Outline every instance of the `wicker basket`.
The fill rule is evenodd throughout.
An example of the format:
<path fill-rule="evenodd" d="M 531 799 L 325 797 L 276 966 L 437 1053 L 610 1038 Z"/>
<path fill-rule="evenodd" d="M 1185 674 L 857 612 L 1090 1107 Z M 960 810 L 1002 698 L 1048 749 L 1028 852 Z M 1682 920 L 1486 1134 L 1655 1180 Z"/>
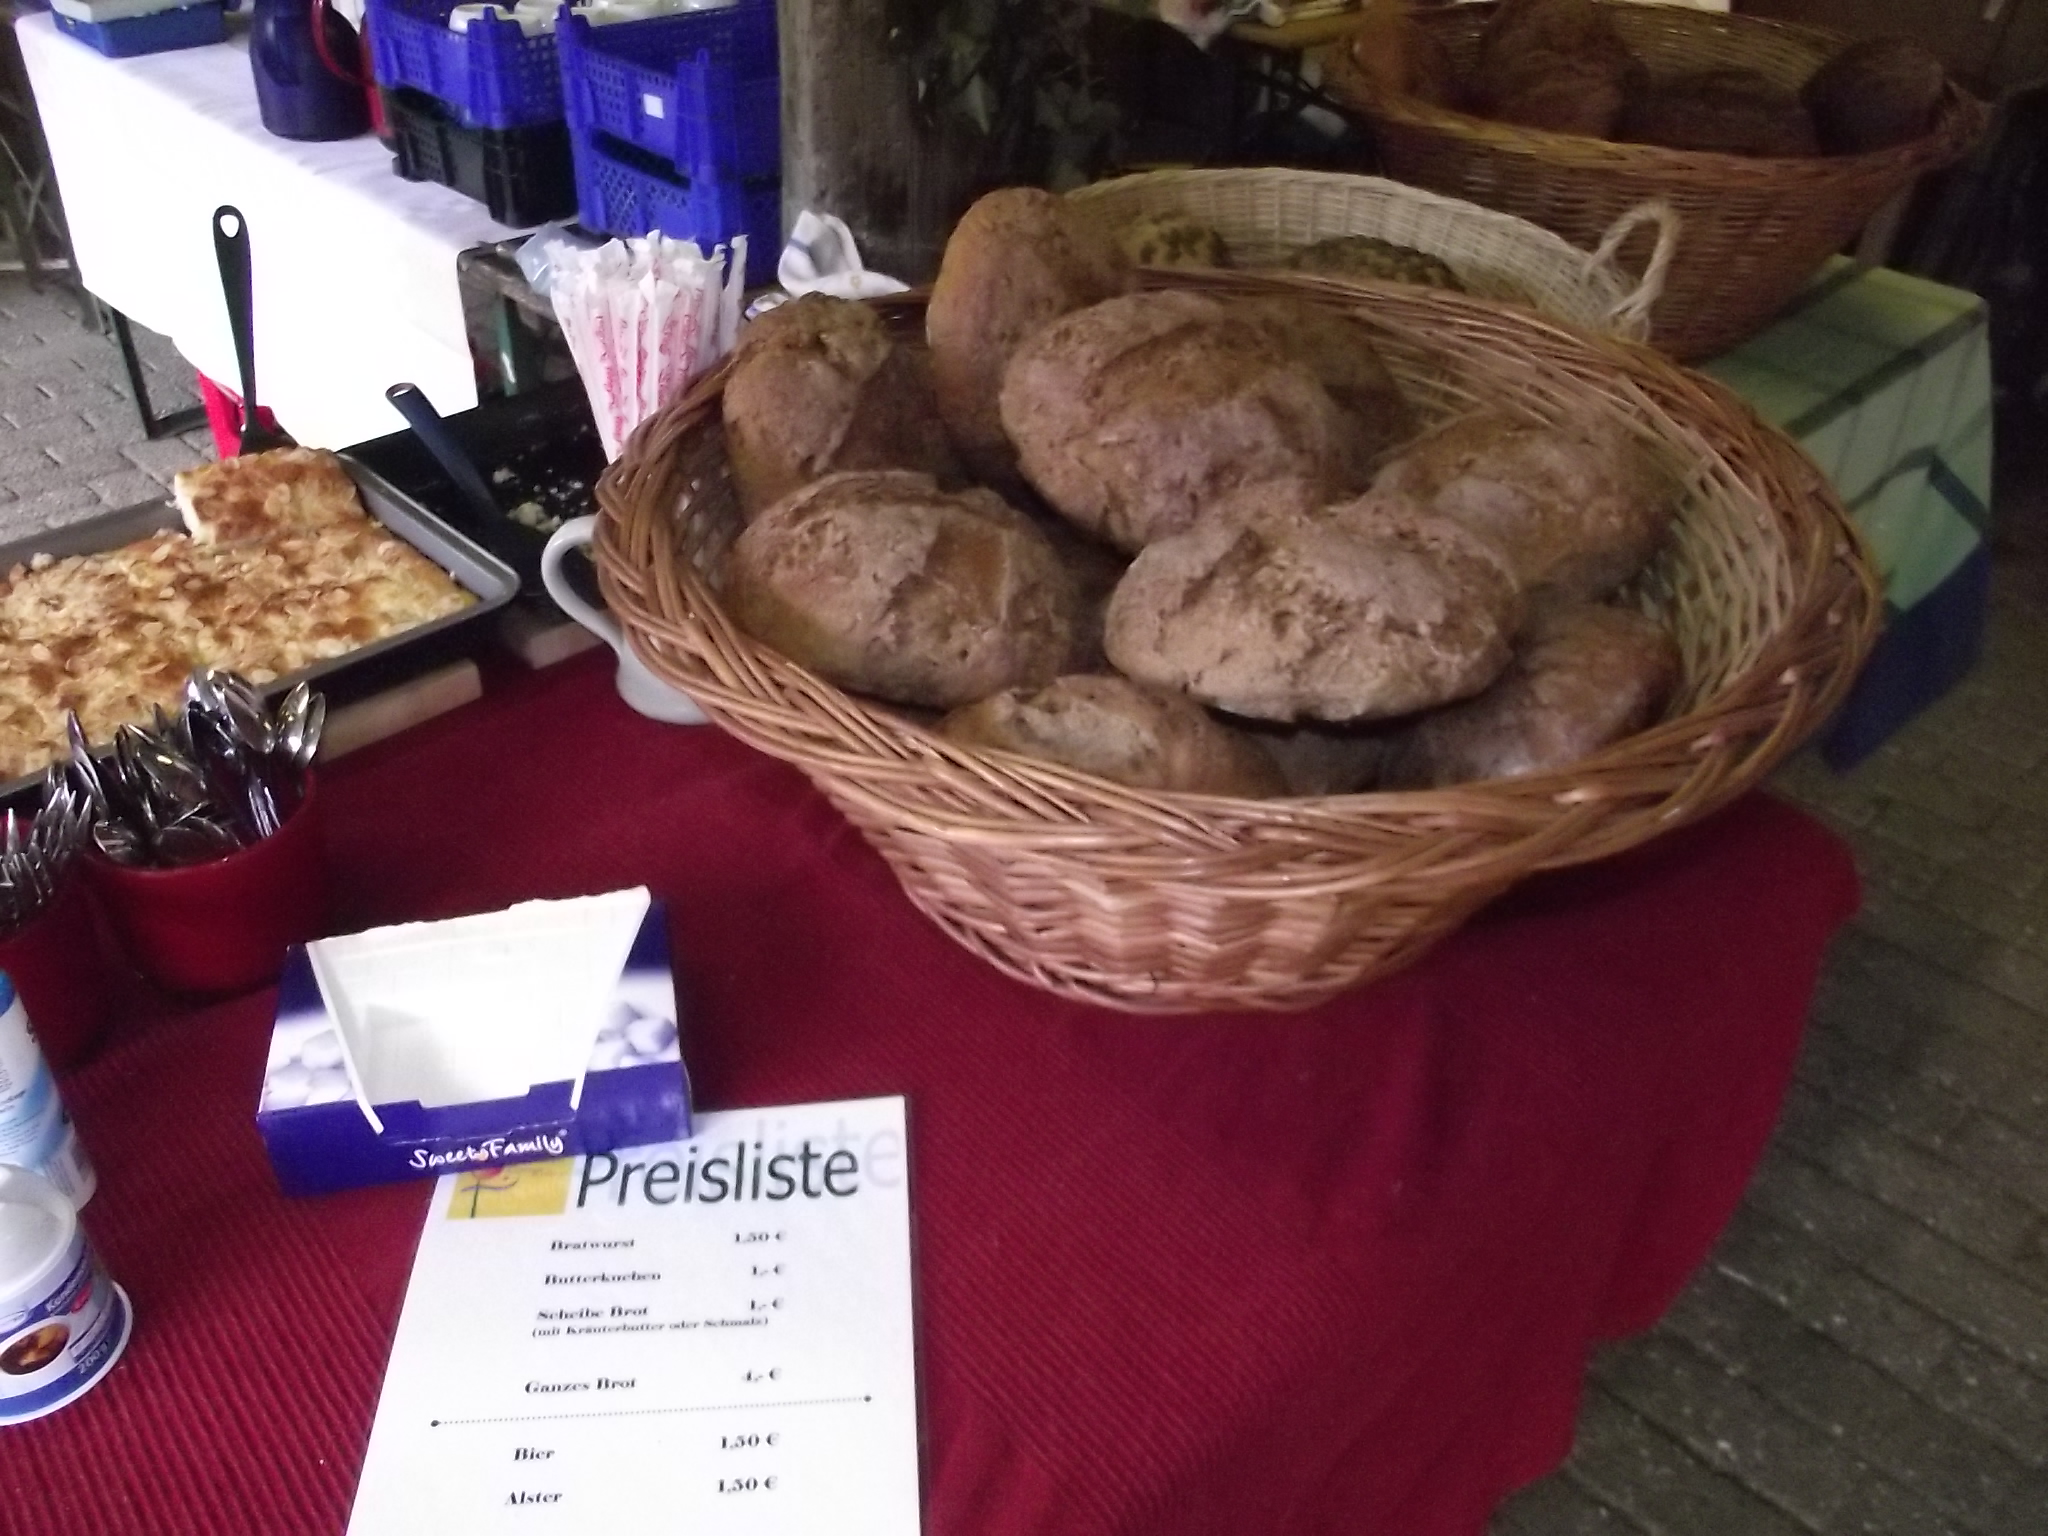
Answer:
<path fill-rule="evenodd" d="M 1442 259 L 1475 296 L 1528 305 L 1551 318 L 1632 340 L 1647 339 L 1652 306 L 1661 292 L 1679 233 L 1677 217 L 1667 205 L 1654 201 L 1622 213 L 1590 253 L 1523 219 L 1379 178 L 1277 168 L 1161 170 L 1084 186 L 1069 195 L 1111 226 L 1141 216 L 1179 211 L 1213 228 L 1226 242 L 1238 267 L 1278 266 L 1299 247 L 1334 236 L 1371 236 Z M 1630 278 L 1617 264 L 1617 253 L 1630 233 L 1644 224 L 1656 227 L 1654 253 L 1640 278 Z"/>
<path fill-rule="evenodd" d="M 1079 187 L 1068 196 L 1112 226 L 1152 213 L 1185 213 L 1222 235 L 1237 266 L 1277 266 L 1297 250 L 1333 236 L 1369 236 L 1435 256 L 1457 275 L 1467 294 L 1527 306 L 1564 323 L 1638 342 L 1649 339 L 1652 312 L 1677 246 L 1677 216 L 1666 203 L 1646 203 L 1622 213 L 1590 253 L 1523 219 L 1373 176 L 1347 176 L 1338 171 L 1255 168 L 1248 170 L 1158 170 Z M 1655 226 L 1655 249 L 1640 279 L 1631 279 L 1616 263 L 1616 252 L 1641 225 Z"/>
<path fill-rule="evenodd" d="M 1365 323 L 1419 411 L 1432 420 L 1484 401 L 1548 420 L 1622 419 L 1686 481 L 1676 530 L 1635 591 L 1678 637 L 1686 679 L 1666 721 L 1559 774 L 1428 792 L 1260 801 L 1137 791 L 1041 761 L 952 745 L 906 717 L 841 691 L 741 633 L 719 605 L 716 577 L 738 524 L 719 420 L 720 372 L 645 424 L 601 481 L 595 551 L 603 593 L 646 664 L 742 739 L 801 768 L 889 860 L 912 900 L 959 941 L 1006 972 L 1065 996 L 1150 1013 L 1305 1006 L 1407 963 L 1526 873 L 1612 854 L 1711 811 L 1754 784 L 1818 725 L 1844 693 L 1872 638 L 1880 603 L 1875 583 L 1841 504 L 1809 461 L 1733 396 L 1638 347 L 1605 341 L 1525 313 L 1437 290 L 1234 273 L 1175 275 L 1172 285 L 1219 293 L 1297 293 Z M 881 306 L 914 327 L 924 300 L 914 294 Z"/>
<path fill-rule="evenodd" d="M 1495 122 L 1377 90 L 1348 70 L 1329 83 L 1373 125 L 1386 171 L 1395 178 L 1529 219 L 1578 245 L 1594 244 L 1622 213 L 1649 199 L 1666 199 L 1681 219 L 1680 247 L 1653 315 L 1653 344 L 1682 361 L 1715 355 L 1749 338 L 1788 303 L 1825 260 L 1852 239 L 1884 204 L 1923 173 L 1960 157 L 1985 128 L 1987 109 L 1951 82 L 1931 133 L 1918 141 L 1868 154 L 1806 158 L 1752 158 L 1609 142 Z M 1730 66 L 1750 69 L 1795 90 L 1845 43 L 1820 31 L 1673 5 L 1608 4 L 1629 47 L 1658 75 Z M 1468 72 L 1493 3 L 1417 14 L 1416 21 L 1441 37 Z M 1623 254 L 1642 259 L 1639 241 Z"/>

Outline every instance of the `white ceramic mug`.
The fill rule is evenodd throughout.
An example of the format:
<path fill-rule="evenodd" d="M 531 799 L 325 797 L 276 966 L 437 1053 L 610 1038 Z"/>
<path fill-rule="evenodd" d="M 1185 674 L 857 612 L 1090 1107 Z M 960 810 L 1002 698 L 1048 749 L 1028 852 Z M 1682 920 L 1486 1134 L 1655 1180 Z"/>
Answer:
<path fill-rule="evenodd" d="M 575 591 L 561 565 L 572 548 L 588 546 L 594 536 L 596 517 L 584 516 L 565 522 L 550 538 L 544 550 L 541 565 L 543 583 L 551 597 L 569 615 L 607 644 L 618 656 L 616 687 L 623 700 L 634 710 L 650 718 L 673 724 L 703 724 L 707 717 L 691 698 L 656 677 L 634 652 L 619 624 L 606 612 L 589 604 Z"/>

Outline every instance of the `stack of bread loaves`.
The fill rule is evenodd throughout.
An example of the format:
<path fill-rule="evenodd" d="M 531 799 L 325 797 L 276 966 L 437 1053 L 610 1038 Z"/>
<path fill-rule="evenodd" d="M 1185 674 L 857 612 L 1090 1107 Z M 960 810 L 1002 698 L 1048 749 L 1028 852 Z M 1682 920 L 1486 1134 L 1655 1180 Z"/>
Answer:
<path fill-rule="evenodd" d="M 1341 99 L 1362 100 L 1375 93 L 1407 94 L 1434 105 L 1539 130 L 1688 151 L 1775 158 L 1873 152 L 1906 143 L 1931 131 L 1947 77 L 1939 57 L 1907 38 L 1875 37 L 1846 46 L 1796 89 L 1753 69 L 1727 62 L 1675 72 L 1654 70 L 1628 46 L 1613 10 L 1601 0 L 1499 0 L 1464 68 L 1437 32 L 1419 23 L 1404 0 L 1374 0 L 1358 28 L 1330 50 L 1324 61 L 1326 84 Z"/>
<path fill-rule="evenodd" d="M 870 307 L 813 295 L 770 312 L 742 333 L 722 399 L 727 445 L 745 521 L 721 578 L 732 614 L 752 635 L 839 686 L 932 714 L 951 740 L 1050 760 L 1140 789 L 1251 796 L 1420 787 L 1558 770 L 1656 719 L 1679 681 L 1677 650 L 1659 624 L 1611 601 L 1660 545 L 1678 489 L 1619 421 L 1554 426 L 1494 413 L 1461 417 L 1425 432 L 1361 325 L 1305 300 L 1224 298 L 1189 290 L 1139 291 L 1117 245 L 1059 197 L 1013 188 L 977 202 L 953 233 L 927 310 L 927 348 L 891 334 Z"/>

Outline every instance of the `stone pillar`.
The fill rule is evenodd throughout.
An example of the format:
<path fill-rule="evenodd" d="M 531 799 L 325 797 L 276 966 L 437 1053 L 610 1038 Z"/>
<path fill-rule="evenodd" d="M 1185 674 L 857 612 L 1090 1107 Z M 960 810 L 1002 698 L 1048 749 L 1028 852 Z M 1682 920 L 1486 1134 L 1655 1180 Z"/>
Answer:
<path fill-rule="evenodd" d="M 917 122 L 910 70 L 888 43 L 887 0 L 778 0 L 783 135 L 783 202 L 785 229 L 805 207 L 836 215 L 849 223 L 867 266 L 918 285 L 934 276 L 946 234 L 980 188 L 986 151 L 971 131 L 959 128 L 926 129 Z"/>

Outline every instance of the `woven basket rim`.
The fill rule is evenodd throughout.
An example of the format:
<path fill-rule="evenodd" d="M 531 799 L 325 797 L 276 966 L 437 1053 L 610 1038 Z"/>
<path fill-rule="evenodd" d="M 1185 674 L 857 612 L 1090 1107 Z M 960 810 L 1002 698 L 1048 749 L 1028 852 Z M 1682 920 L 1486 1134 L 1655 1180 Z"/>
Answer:
<path fill-rule="evenodd" d="M 1425 188 L 1366 173 L 1272 166 L 1213 167 L 1192 166 L 1155 168 L 1107 177 L 1076 187 L 1065 195 L 1071 199 L 1087 200 L 1150 186 L 1167 186 L 1184 181 L 1217 184 L 1232 182 L 1283 182 L 1339 188 L 1358 187 L 1456 213 L 1460 218 L 1524 237 L 1592 267 L 1595 254 L 1526 218 Z M 1625 289 L 1627 284 L 1617 277 L 1613 279 Z"/>
<path fill-rule="evenodd" d="M 1805 624 L 1851 625 L 1850 659 L 1826 685 L 1830 707 L 1847 689 L 1878 625 L 1881 595 L 1864 538 L 1825 479 L 1801 451 L 1724 385 L 1676 366 L 1649 346 L 1581 330 L 1528 311 L 1448 292 L 1429 290 L 1430 305 L 1511 319 L 1518 326 L 1550 332 L 1581 346 L 1614 353 L 1735 414 L 1804 467 L 1812 500 L 1835 543 L 1834 558 L 1806 573 L 1805 587 L 1788 620 L 1741 672 L 1685 713 L 1666 718 L 1553 774 L 1474 782 L 1438 789 L 1251 798 L 1136 789 L 1056 763 L 1000 750 L 963 747 L 897 710 L 842 689 L 744 634 L 693 572 L 686 584 L 696 587 L 725 639 L 752 667 L 772 670 L 861 724 L 868 735 L 913 743 L 925 769 L 941 763 L 950 771 L 985 780 L 995 768 L 1004 781 L 1046 799 L 1226 810 L 1241 823 L 1337 829 L 1362 813 L 1397 810 L 1405 815 L 1482 810 L 1489 795 L 1509 784 L 1522 796 L 1549 790 L 1566 809 L 1605 799 L 1586 785 L 1649 739 L 1696 740 L 1723 731 L 1729 716 L 1769 704 Z M 716 430 L 715 406 L 731 364 L 724 362 L 639 428 L 596 486 L 600 510 L 594 544 L 601 589 L 637 643 L 638 604 L 618 581 L 619 537 L 628 480 L 655 437 L 698 415 L 690 430 Z M 921 805 L 918 816 L 964 838 L 1025 843 L 1038 850 L 1068 834 L 1075 843 L 1089 840 L 1085 820 L 1066 823 L 959 816 Z M 1263 271 L 1230 273 L 1226 280 L 1353 305 L 1377 290 L 1414 296 L 1408 285 Z M 681 686 L 722 725 L 749 740 L 752 732 L 733 720 L 790 714 L 756 694 L 699 677 Z M 1185 271 L 1149 277 L 1148 286 L 1206 287 L 1212 279 Z M 867 302 L 882 310 L 922 309 L 927 289 Z M 842 757 L 845 767 L 873 767 L 875 755 L 849 744 Z"/>
<path fill-rule="evenodd" d="M 1790 176 L 1830 180 L 1934 168 L 1961 153 L 1982 132 L 1991 109 L 1949 76 L 1929 132 L 1905 143 L 1871 151 L 1798 157 L 1742 155 L 1621 142 L 1512 124 L 1428 102 L 1407 93 L 1379 90 L 1363 79 L 1356 82 L 1357 96 L 1347 102 L 1359 111 L 1408 126 L 1486 143 L 1490 150 L 1555 162 L 1605 165 L 1669 183 L 1773 182 Z M 1660 5 L 1659 25 L 1801 42 L 1832 53 L 1852 40 L 1828 29 L 1680 5 Z M 1470 27 L 1473 19 L 1497 9 L 1498 0 L 1481 0 L 1414 14 L 1417 24 L 1444 29 Z M 1619 12 L 1631 10 L 1630 0 L 1601 0 Z"/>
<path fill-rule="evenodd" d="M 1353 193 L 1439 214 L 1455 227 L 1557 262 L 1592 299 L 1591 314 L 1562 315 L 1532 291 L 1523 306 L 1542 314 L 1632 341 L 1650 338 L 1652 310 L 1661 296 L 1682 235 L 1682 219 L 1665 198 L 1647 198 L 1621 213 L 1590 250 L 1526 217 L 1408 183 L 1355 172 L 1254 165 L 1250 167 L 1164 167 L 1105 178 L 1070 190 L 1066 197 L 1087 205 L 1184 189 L 1195 199 L 1214 195 L 1217 188 L 1302 188 L 1348 199 Z M 1448 262 L 1465 261 L 1531 283 L 1521 258 L 1512 262 L 1486 251 L 1434 252 Z M 1619 261 L 1624 240 L 1643 225 L 1653 228 L 1654 244 L 1641 272 L 1632 274 Z M 1256 265 L 1237 269 L 1285 273 L 1290 269 Z"/>

